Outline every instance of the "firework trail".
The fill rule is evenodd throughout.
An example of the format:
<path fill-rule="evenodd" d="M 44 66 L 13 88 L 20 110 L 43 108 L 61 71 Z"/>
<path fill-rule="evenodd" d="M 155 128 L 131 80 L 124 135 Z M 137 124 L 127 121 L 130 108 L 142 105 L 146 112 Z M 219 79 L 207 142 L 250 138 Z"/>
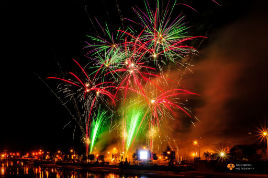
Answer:
<path fill-rule="evenodd" d="M 107 111 L 104 111 L 99 108 L 98 111 L 96 118 L 93 119 L 91 126 L 91 131 L 92 129 L 90 139 L 91 140 L 90 147 L 90 153 L 92 153 L 94 147 L 96 142 L 100 135 L 103 131 L 105 122 L 105 120 L 109 119 L 111 117 L 107 117 Z"/>
<path fill-rule="evenodd" d="M 105 27 L 104 27 L 99 23 L 97 19 L 96 20 L 100 28 L 104 35 L 102 36 L 104 37 L 99 36 L 95 36 L 87 35 L 87 38 L 88 36 L 90 42 L 85 42 L 88 44 L 83 48 L 88 49 L 88 50 L 86 54 L 87 55 L 91 56 L 92 55 L 94 56 L 95 54 L 104 52 L 105 51 L 108 53 L 112 52 L 118 48 L 119 46 L 120 48 L 120 44 L 123 40 L 124 36 L 125 35 L 116 30 L 116 34 L 112 33 L 108 26 L 108 24 L 105 24 Z M 119 28 L 118 30 L 120 30 Z"/>
<path fill-rule="evenodd" d="M 140 126 L 143 122 L 145 116 L 146 118 L 145 110 L 142 108 L 136 105 L 134 105 L 132 106 L 127 108 L 125 123 L 125 126 L 123 134 L 124 134 L 125 144 L 125 149 L 127 153 L 130 147 L 133 143 L 135 137 L 138 133 L 140 128 Z"/>
<path fill-rule="evenodd" d="M 93 80 L 90 79 L 88 74 L 86 72 L 76 60 L 74 60 L 74 61 L 80 69 L 84 77 L 83 81 L 80 77 L 72 72 L 69 72 L 69 74 L 74 79 L 68 78 L 70 79 L 66 79 L 57 77 L 48 77 L 48 79 L 56 79 L 61 81 L 65 84 L 63 88 L 62 87 L 61 92 L 65 94 L 65 97 L 69 97 L 71 99 L 75 98 L 75 100 L 78 100 L 81 105 L 81 106 L 83 113 L 81 117 L 84 118 L 84 123 L 78 122 L 82 125 L 84 125 L 85 134 L 84 141 L 86 144 L 86 149 L 88 153 L 89 138 L 90 136 L 90 128 L 92 121 L 92 111 L 93 113 L 97 102 L 100 101 L 105 101 L 104 96 L 108 98 L 113 103 L 111 104 L 115 104 L 114 97 L 114 96 L 108 89 L 114 87 L 111 82 L 105 82 L 97 83 Z M 77 107 L 77 105 L 74 106 Z"/>

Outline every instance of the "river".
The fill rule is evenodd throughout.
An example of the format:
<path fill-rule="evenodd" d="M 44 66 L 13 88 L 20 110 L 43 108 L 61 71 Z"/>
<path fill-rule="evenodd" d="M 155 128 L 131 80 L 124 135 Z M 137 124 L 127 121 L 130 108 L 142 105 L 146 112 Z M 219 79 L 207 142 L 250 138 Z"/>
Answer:
<path fill-rule="evenodd" d="M 103 172 L 105 173 L 94 173 L 87 170 L 83 170 L 57 167 L 51 167 L 37 166 L 30 164 L 25 164 L 24 162 L 20 161 L 3 161 L 5 162 L 1 162 L 0 169 L 0 178 L 148 178 L 148 176 L 144 175 L 124 175 L 113 173 Z"/>

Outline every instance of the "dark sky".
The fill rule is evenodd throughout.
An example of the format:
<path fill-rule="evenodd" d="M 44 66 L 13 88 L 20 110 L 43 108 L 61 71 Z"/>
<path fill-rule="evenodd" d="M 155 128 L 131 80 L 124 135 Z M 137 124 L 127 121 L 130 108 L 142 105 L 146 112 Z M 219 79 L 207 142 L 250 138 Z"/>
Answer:
<path fill-rule="evenodd" d="M 87 39 L 85 34 L 94 34 L 96 26 L 89 21 L 97 17 L 100 22 L 106 22 L 112 26 L 120 25 L 119 9 L 122 17 L 135 18 L 135 14 L 130 8 L 135 5 L 144 8 L 142 0 L 100 0 L 96 1 L 84 0 L 71 0 L 69 1 L 41 1 L 27 2 L 3 1 L 0 5 L 2 15 L 1 26 L 1 67 L 2 111 L 1 115 L 0 148 L 17 149 L 27 149 L 43 147 L 52 148 L 73 145 L 72 134 L 73 124 L 63 129 L 63 126 L 72 119 L 49 90 L 39 78 L 45 79 L 49 76 L 54 76 L 63 71 L 68 71 L 73 65 L 71 58 L 75 58 L 81 61 L 86 60 L 83 56 L 84 51 L 82 49 Z M 229 36 L 235 40 L 246 38 L 252 39 L 252 48 L 256 48 L 259 39 L 267 38 L 267 5 L 265 1 L 241 0 L 237 1 L 229 0 L 219 0 L 220 6 L 209 0 L 191 0 L 186 3 L 197 9 L 197 13 L 184 6 L 178 6 L 174 14 L 182 12 L 186 15 L 186 19 L 191 27 L 191 33 L 195 35 L 205 35 L 210 37 L 199 46 L 201 56 L 197 65 L 197 71 L 204 71 L 202 79 L 206 84 L 206 76 L 214 66 L 209 63 L 213 55 L 211 51 L 221 48 L 228 53 L 230 42 L 225 43 Z M 239 85 L 237 95 L 241 94 L 245 100 L 238 100 L 245 109 L 253 112 L 260 112 L 257 108 L 262 108 L 261 113 L 267 105 L 267 67 L 253 66 L 251 74 L 255 74 L 254 70 L 259 70 L 263 72 L 248 76 L 245 72 L 240 77 L 240 84 L 226 82 L 231 85 Z M 264 40 L 261 47 L 257 47 L 255 52 L 266 59 L 260 63 L 267 66 L 267 40 Z M 268 118 L 266 110 L 256 125 L 251 122 L 243 122 L 248 127 L 253 129 Z M 243 86 L 262 89 L 254 92 L 256 96 L 247 97 L 248 92 L 243 94 Z M 239 118 L 236 121 L 226 123 L 229 130 L 235 129 L 239 133 L 238 125 L 242 122 Z M 237 104 L 233 104 L 233 108 L 238 107 L 236 112 L 231 112 L 230 118 L 247 116 L 239 114 L 241 110 Z M 242 57 L 247 56 L 248 46 L 240 45 L 239 52 Z M 204 101 L 212 101 L 207 99 L 212 95 L 204 93 Z M 241 30 L 241 38 L 233 38 L 238 34 L 236 29 Z M 238 24 L 247 18 L 245 28 Z M 215 66 L 227 64 L 220 59 Z M 219 87 L 221 82 L 219 82 L 207 87 Z M 227 101 L 224 100 L 224 104 L 235 102 L 233 98 Z M 249 64 L 252 59 L 245 59 L 244 63 Z M 194 81 L 200 85 L 200 80 L 190 78 Z M 253 28 L 265 28 L 259 32 Z M 259 19 L 260 23 L 255 24 L 256 19 Z M 245 104 L 252 100 L 252 105 Z M 196 113 L 210 105 L 206 105 Z M 242 44 L 240 42 L 234 41 L 235 44 Z M 252 23 L 252 29 L 247 27 Z M 211 55 L 206 58 L 206 52 Z M 224 35 L 224 39 L 218 36 Z M 224 31 L 229 29 L 229 33 Z M 232 34 L 232 30 L 237 32 Z M 241 55 L 243 50 L 245 54 Z M 232 71 L 233 76 L 236 73 Z M 256 35 L 257 38 L 251 37 Z M 214 83 L 216 80 L 211 79 Z M 250 117 L 254 117 L 253 113 Z"/>

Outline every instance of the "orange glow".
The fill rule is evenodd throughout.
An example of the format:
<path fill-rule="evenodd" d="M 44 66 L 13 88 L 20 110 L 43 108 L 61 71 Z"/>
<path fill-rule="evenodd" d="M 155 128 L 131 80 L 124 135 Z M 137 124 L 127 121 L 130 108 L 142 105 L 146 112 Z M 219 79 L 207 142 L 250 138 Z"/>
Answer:
<path fill-rule="evenodd" d="M 263 133 L 263 136 L 267 136 L 267 131 L 263 131 L 262 135 Z"/>
<path fill-rule="evenodd" d="M 116 154 L 118 152 L 116 147 L 113 148 L 113 153 Z"/>
<path fill-rule="evenodd" d="M 25 173 L 26 175 L 29 174 L 29 168 L 27 166 L 25 169 Z"/>
<path fill-rule="evenodd" d="M 264 141 L 267 140 L 268 142 L 268 129 L 266 128 L 259 128 L 258 131 L 258 136 L 260 141 Z"/>
<path fill-rule="evenodd" d="M 5 170 L 3 166 L 1 169 L 1 175 L 5 175 Z"/>
<path fill-rule="evenodd" d="M 193 145 L 198 145 L 198 141 L 196 140 L 194 140 L 193 143 Z"/>
<path fill-rule="evenodd" d="M 45 171 L 46 177 L 49 177 L 49 172 L 47 170 Z"/>
<path fill-rule="evenodd" d="M 127 138 L 127 133 L 128 132 L 124 131 L 122 136 L 124 137 L 122 138 Z"/>
<path fill-rule="evenodd" d="M 56 176 L 56 178 L 60 178 L 60 175 L 57 171 Z"/>

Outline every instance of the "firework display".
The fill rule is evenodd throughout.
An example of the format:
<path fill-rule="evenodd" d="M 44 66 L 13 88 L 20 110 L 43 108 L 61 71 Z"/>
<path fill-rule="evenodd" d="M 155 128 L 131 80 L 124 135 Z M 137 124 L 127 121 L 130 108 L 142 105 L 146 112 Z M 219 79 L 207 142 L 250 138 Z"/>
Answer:
<path fill-rule="evenodd" d="M 146 12 L 138 8 L 133 8 L 138 20 L 134 20 L 126 19 L 126 23 L 129 23 L 125 29 L 121 28 L 113 32 L 109 28 L 107 24 L 102 28 L 103 36 L 96 36 L 92 35 L 88 36 L 89 41 L 85 47 L 87 51 L 86 56 L 89 59 L 87 65 L 82 66 L 77 60 L 73 59 L 78 72 L 70 72 L 63 77 L 47 77 L 50 79 L 55 79 L 59 81 L 59 92 L 63 94 L 80 114 L 76 118 L 78 124 L 82 132 L 82 139 L 86 146 L 86 154 L 94 152 L 96 144 L 101 138 L 102 132 L 117 130 L 118 136 L 122 141 L 122 152 L 126 153 L 132 148 L 134 149 L 140 146 L 135 144 L 137 140 L 148 142 L 147 146 L 153 151 L 153 141 L 157 132 L 162 129 L 163 122 L 167 119 L 178 119 L 185 116 L 192 119 L 194 115 L 187 107 L 184 103 L 184 99 L 193 95 L 197 95 L 196 93 L 180 88 L 180 85 L 166 74 L 169 70 L 170 65 L 174 68 L 185 68 L 191 56 L 197 53 L 197 50 L 191 45 L 195 39 L 206 37 L 201 36 L 191 36 L 186 32 L 189 28 L 184 21 L 184 16 L 180 15 L 174 18 L 172 16 L 172 12 L 176 5 L 176 0 L 173 4 L 168 3 L 165 7 L 161 7 L 159 1 L 156 2 L 155 8 L 151 8 L 147 0 L 145 3 Z M 108 127 L 113 129 L 103 129 Z"/>

